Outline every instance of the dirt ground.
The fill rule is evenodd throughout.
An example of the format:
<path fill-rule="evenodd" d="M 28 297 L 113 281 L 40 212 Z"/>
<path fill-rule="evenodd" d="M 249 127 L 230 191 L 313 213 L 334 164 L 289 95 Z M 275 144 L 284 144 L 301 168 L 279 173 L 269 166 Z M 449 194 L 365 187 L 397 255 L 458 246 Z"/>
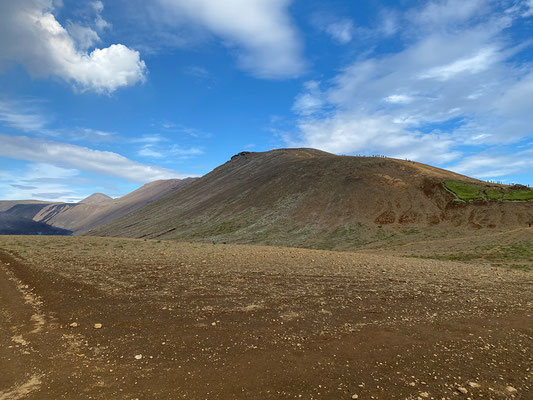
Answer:
<path fill-rule="evenodd" d="M 356 399 L 533 399 L 533 273 L 522 270 L 473 264 L 364 253 L 334 252 L 286 248 L 81 237 L 27 237 L 0 236 L 0 400 L 37 399 Z"/>

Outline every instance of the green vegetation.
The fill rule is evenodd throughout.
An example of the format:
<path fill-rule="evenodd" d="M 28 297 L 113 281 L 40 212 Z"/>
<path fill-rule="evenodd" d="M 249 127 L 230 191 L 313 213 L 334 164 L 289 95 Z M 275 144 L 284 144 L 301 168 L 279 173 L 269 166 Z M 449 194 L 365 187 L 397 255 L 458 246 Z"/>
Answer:
<path fill-rule="evenodd" d="M 466 202 L 473 201 L 526 201 L 533 200 L 533 190 L 527 189 L 518 189 L 510 187 L 508 188 L 484 188 L 480 185 L 464 182 L 452 180 L 443 180 L 443 186 L 455 195 L 457 198 L 454 203 L 457 204 L 457 200 Z"/>
<path fill-rule="evenodd" d="M 513 190 L 506 192 L 504 195 L 504 200 L 509 200 L 511 201 L 520 200 L 524 201 L 533 200 L 533 190 Z"/>
<path fill-rule="evenodd" d="M 445 187 L 456 195 L 460 199 L 464 201 L 470 201 L 483 200 L 484 198 L 479 187 L 469 183 L 451 180 L 445 180 L 443 183 Z"/>

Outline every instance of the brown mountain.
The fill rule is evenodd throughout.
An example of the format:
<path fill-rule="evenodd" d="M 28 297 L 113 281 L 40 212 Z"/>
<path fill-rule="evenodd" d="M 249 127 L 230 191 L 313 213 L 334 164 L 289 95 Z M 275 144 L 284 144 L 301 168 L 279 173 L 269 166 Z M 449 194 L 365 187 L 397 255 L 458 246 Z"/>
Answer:
<path fill-rule="evenodd" d="M 491 200 L 485 194 L 499 193 L 510 198 L 517 193 L 501 185 L 490 184 L 448 171 L 415 162 L 377 157 L 359 157 L 339 156 L 312 149 L 282 149 L 261 153 L 240 152 L 226 163 L 182 189 L 152 205 L 109 224 L 90 231 L 91 235 L 157 238 L 193 238 L 207 240 L 213 238 L 218 240 L 328 248 L 351 248 L 372 242 L 419 234 L 440 236 L 484 229 L 506 229 L 526 224 L 533 219 L 533 203 Z M 448 189 L 444 182 L 457 183 L 480 195 L 472 201 L 462 199 L 466 194 Z"/>
<path fill-rule="evenodd" d="M 69 230 L 76 234 L 83 233 L 100 225 L 108 223 L 144 207 L 184 187 L 193 182 L 194 178 L 181 179 L 161 180 L 149 183 L 121 198 L 114 199 L 102 194 L 93 194 L 81 202 L 72 204 L 67 203 L 53 204 L 44 207 L 33 216 L 33 220 L 46 223 L 52 226 Z"/>
<path fill-rule="evenodd" d="M 113 200 L 111 197 L 102 193 L 95 193 L 80 201 L 80 203 L 88 204 L 92 203 L 92 204 L 108 202 Z"/>

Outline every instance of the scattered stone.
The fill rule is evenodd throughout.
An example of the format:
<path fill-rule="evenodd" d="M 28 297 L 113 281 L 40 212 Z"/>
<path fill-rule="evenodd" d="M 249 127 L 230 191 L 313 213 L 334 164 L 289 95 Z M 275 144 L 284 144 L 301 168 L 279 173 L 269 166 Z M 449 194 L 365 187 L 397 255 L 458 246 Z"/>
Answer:
<path fill-rule="evenodd" d="M 144 357 L 140 354 L 136 355 L 133 357 L 137 360 L 139 360 L 143 358 Z"/>
<path fill-rule="evenodd" d="M 355 400 L 359 398 L 360 397 L 356 394 L 353 394 L 351 398 Z"/>
<path fill-rule="evenodd" d="M 457 390 L 458 391 L 463 394 L 467 394 L 468 392 L 468 390 L 466 388 L 462 387 L 458 387 Z"/>
<path fill-rule="evenodd" d="M 475 388 L 480 388 L 481 386 L 481 385 L 475 382 L 470 382 L 468 383 L 470 387 Z"/>
<path fill-rule="evenodd" d="M 516 390 L 515 388 L 511 386 L 507 386 L 506 389 L 509 393 L 515 393 L 517 392 L 517 388 Z"/>
<path fill-rule="evenodd" d="M 427 392 L 422 392 L 418 395 L 423 398 L 427 398 L 429 397 L 429 393 Z"/>
<path fill-rule="evenodd" d="M 78 323 L 76 322 L 72 322 L 69 326 L 74 328 L 77 327 L 78 327 Z"/>
<path fill-rule="evenodd" d="M 104 326 L 100 323 L 95 323 L 94 325 L 94 329 L 100 329 Z"/>

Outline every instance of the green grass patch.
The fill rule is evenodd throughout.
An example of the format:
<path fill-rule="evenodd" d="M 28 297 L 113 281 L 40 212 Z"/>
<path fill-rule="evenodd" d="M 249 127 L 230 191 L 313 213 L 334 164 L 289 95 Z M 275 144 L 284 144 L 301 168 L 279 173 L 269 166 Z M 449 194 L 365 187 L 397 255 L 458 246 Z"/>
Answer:
<path fill-rule="evenodd" d="M 485 192 L 486 195 L 489 200 L 503 200 L 504 196 L 504 192 L 502 190 L 496 189 L 489 189 L 485 190 Z"/>
<path fill-rule="evenodd" d="M 504 201 L 505 200 L 512 201 L 526 201 L 533 200 L 533 190 L 509 190 L 511 191 L 506 191 L 503 196 Z"/>
<path fill-rule="evenodd" d="M 460 199 L 464 201 L 470 201 L 483 200 L 484 197 L 480 188 L 474 185 L 469 183 L 451 180 L 445 180 L 443 183 L 445 187 L 456 195 Z"/>
<path fill-rule="evenodd" d="M 533 200 L 533 190 L 508 188 L 484 188 L 478 185 L 470 183 L 452 180 L 445 180 L 443 183 L 444 187 L 456 195 L 457 199 L 454 202 L 466 201 L 465 202 L 482 200 L 489 201 L 528 201 Z"/>

